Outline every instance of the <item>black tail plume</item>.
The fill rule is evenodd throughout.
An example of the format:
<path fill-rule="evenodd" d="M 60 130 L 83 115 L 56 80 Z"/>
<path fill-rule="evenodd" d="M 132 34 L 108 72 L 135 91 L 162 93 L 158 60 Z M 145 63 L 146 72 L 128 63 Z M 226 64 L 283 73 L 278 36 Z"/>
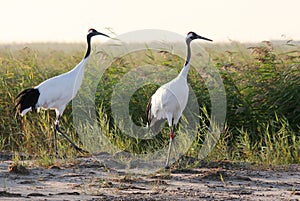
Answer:
<path fill-rule="evenodd" d="M 16 98 L 16 100 L 18 100 L 16 105 L 15 108 L 17 108 L 18 112 L 21 114 L 23 110 L 30 108 L 32 108 L 32 110 L 35 110 L 35 107 L 38 101 L 38 100 L 40 93 L 38 89 L 30 88 L 24 90 L 20 93 L 18 95 Z"/>

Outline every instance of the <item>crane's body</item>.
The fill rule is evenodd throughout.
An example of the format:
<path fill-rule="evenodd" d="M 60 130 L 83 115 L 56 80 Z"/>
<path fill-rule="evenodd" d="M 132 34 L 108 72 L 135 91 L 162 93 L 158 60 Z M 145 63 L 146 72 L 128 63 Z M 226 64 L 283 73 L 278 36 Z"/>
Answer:
<path fill-rule="evenodd" d="M 183 111 L 186 106 L 188 99 L 189 88 L 188 87 L 186 77 L 178 76 L 170 82 L 163 85 L 152 95 L 151 100 L 151 110 L 149 114 L 151 115 L 150 119 L 151 119 L 150 123 L 150 127 L 153 127 L 158 120 L 165 119 L 169 119 L 168 122 L 172 122 L 172 117 L 174 120 L 174 124 L 177 124 Z M 171 126 L 173 125 L 168 125 Z"/>
<path fill-rule="evenodd" d="M 102 33 L 98 32 L 94 29 L 90 29 L 87 36 L 87 43 L 88 47 L 85 55 L 81 62 L 71 70 L 67 72 L 57 76 L 48 79 L 33 88 L 26 89 L 19 94 L 16 98 L 18 101 L 16 105 L 21 116 L 23 116 L 28 112 L 32 110 L 46 109 L 55 110 L 56 114 L 56 120 L 54 124 L 54 139 L 56 151 L 57 154 L 56 133 L 57 131 L 63 135 L 71 144 L 75 149 L 79 151 L 84 151 L 76 145 L 60 130 L 59 123 L 59 119 L 63 113 L 67 105 L 76 95 L 82 83 L 83 78 L 84 74 L 84 69 L 89 58 L 90 53 L 91 49 L 91 38 L 96 35 L 102 35 L 108 37 L 110 37 Z"/>
<path fill-rule="evenodd" d="M 83 78 L 84 72 L 84 68 L 88 60 L 88 57 L 80 62 L 77 66 L 70 71 L 62 74 L 58 76 L 53 77 L 37 85 L 34 89 L 38 90 L 40 94 L 37 102 L 35 106 L 37 110 L 38 109 L 52 109 L 57 111 L 61 116 L 66 106 L 76 95 L 81 85 Z M 29 111 L 24 110 L 20 115 L 24 115 Z M 50 89 L 58 89 L 56 90 L 48 90 Z"/>
<path fill-rule="evenodd" d="M 170 141 L 168 153 L 167 158 L 166 167 L 168 167 L 170 154 L 174 138 L 174 130 L 187 104 L 188 100 L 189 89 L 187 81 L 187 76 L 190 66 L 191 50 L 190 46 L 190 42 L 195 39 L 201 39 L 211 41 L 213 41 L 204 37 L 200 36 L 193 32 L 189 32 L 186 38 L 187 50 L 187 58 L 184 66 L 178 76 L 169 82 L 161 86 L 152 96 L 147 106 L 147 116 L 148 126 L 156 132 L 159 130 L 161 124 L 167 119 L 168 125 L 170 129 Z"/>

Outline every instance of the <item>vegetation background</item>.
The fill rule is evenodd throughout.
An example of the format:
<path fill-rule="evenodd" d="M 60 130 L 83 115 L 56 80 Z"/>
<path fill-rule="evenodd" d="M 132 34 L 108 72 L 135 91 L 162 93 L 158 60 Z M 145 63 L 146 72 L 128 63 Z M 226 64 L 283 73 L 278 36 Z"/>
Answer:
<path fill-rule="evenodd" d="M 257 44 L 243 44 L 236 42 L 209 45 L 205 47 L 211 58 L 214 66 L 219 70 L 225 86 L 227 99 L 227 109 L 226 124 L 217 143 L 217 145 L 206 160 L 225 160 L 255 162 L 265 164 L 287 164 L 300 162 L 300 50 L 299 43 L 292 41 L 282 42 L 273 42 L 265 41 Z M 15 108 L 15 98 L 20 91 L 26 88 L 34 86 L 46 79 L 72 69 L 81 59 L 85 48 L 84 44 L 52 44 L 1 45 L 0 54 L 0 150 L 22 152 L 40 159 L 49 159 L 49 153 L 54 153 L 52 143 L 52 132 L 54 117 L 53 111 L 43 111 L 39 114 L 29 113 L 23 118 L 18 117 Z M 96 99 L 99 125 L 109 140 L 120 149 L 136 153 L 145 153 L 168 144 L 167 126 L 152 142 L 135 139 L 122 134 L 114 122 L 111 113 L 111 96 L 113 88 L 124 74 L 139 64 L 158 64 L 172 68 L 179 72 L 185 61 L 168 53 L 146 51 L 143 55 L 134 59 L 127 57 L 115 59 L 111 66 L 107 69 L 99 82 L 95 99 Z M 210 101 L 208 91 L 201 77 L 191 68 L 188 80 L 197 97 L 201 113 L 196 138 L 186 155 L 196 158 L 202 143 L 203 137 L 207 133 L 210 122 Z M 133 120 L 136 124 L 146 126 L 145 111 L 147 102 L 158 86 L 149 84 L 137 90 L 130 100 L 129 111 Z M 72 108 L 70 103 L 63 116 L 62 123 L 63 128 L 78 144 L 80 142 L 72 121 Z M 61 139 L 59 143 L 60 154 L 70 157 L 76 154 L 65 140 Z"/>

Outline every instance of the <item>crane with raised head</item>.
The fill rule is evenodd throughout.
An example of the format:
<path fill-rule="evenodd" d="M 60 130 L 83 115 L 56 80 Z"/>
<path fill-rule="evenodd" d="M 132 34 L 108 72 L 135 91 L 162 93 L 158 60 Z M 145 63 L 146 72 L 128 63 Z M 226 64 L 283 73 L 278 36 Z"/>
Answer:
<path fill-rule="evenodd" d="M 23 116 L 30 111 L 39 111 L 39 109 L 49 110 L 55 110 L 56 114 L 56 118 L 54 124 L 54 142 L 56 154 L 57 154 L 57 132 L 61 134 L 66 140 L 68 140 L 75 149 L 80 152 L 86 152 L 80 148 L 66 135 L 61 131 L 59 122 L 62 115 L 67 105 L 76 95 L 82 83 L 83 78 L 84 74 L 84 70 L 89 58 L 91 50 L 91 39 L 93 36 L 100 35 L 107 37 L 110 37 L 107 35 L 99 32 L 94 29 L 89 29 L 87 36 L 87 49 L 84 57 L 79 64 L 78 64 L 71 70 L 67 72 L 57 76 L 48 79 L 44 81 L 35 87 L 26 89 L 19 93 L 15 100 L 17 100 L 16 107 L 20 115 Z"/>
<path fill-rule="evenodd" d="M 156 92 L 151 97 L 146 109 L 147 120 L 147 124 L 149 128 L 157 132 L 163 122 L 167 119 L 168 124 L 170 132 L 170 141 L 168 151 L 166 164 L 166 168 L 170 167 L 169 166 L 169 161 L 171 150 L 175 135 L 174 130 L 186 106 L 188 100 L 189 90 L 187 79 L 188 72 L 190 67 L 191 53 L 191 49 L 190 44 L 192 40 L 199 39 L 210 41 L 213 40 L 198 35 L 194 32 L 189 32 L 186 37 L 187 53 L 186 61 L 184 66 L 178 75 L 174 79 L 158 88 Z"/>

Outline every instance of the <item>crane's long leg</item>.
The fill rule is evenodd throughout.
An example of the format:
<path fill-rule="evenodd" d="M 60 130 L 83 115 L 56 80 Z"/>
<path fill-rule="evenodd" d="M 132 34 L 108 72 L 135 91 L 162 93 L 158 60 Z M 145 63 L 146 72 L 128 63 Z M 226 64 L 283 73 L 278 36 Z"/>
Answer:
<path fill-rule="evenodd" d="M 172 142 L 174 149 L 175 156 L 177 156 L 177 151 L 175 141 L 174 137 L 175 139 L 175 133 L 173 133 L 172 137 L 173 135 L 173 140 L 172 141 L 174 142 Z M 173 132 L 176 128 L 176 125 L 173 126 Z"/>
<path fill-rule="evenodd" d="M 174 133 L 171 125 L 170 130 L 170 140 L 168 152 L 167 156 L 166 167 L 168 170 L 169 166 L 169 162 L 171 150 L 173 143 L 174 137 Z"/>
<path fill-rule="evenodd" d="M 56 156 L 58 155 L 57 141 L 57 132 L 55 126 L 54 129 L 54 135 L 53 142 L 55 150 Z"/>
<path fill-rule="evenodd" d="M 79 147 L 66 135 L 62 132 L 59 126 L 59 120 L 56 120 L 55 123 L 55 128 L 54 126 L 55 131 L 55 135 L 56 135 L 56 131 L 60 133 L 66 140 L 70 142 L 70 143 L 75 149 L 77 151 L 84 153 L 88 153 L 88 152 L 84 150 Z M 57 148 L 57 142 L 56 144 L 56 150 Z M 55 137 L 56 139 L 56 136 Z"/>

